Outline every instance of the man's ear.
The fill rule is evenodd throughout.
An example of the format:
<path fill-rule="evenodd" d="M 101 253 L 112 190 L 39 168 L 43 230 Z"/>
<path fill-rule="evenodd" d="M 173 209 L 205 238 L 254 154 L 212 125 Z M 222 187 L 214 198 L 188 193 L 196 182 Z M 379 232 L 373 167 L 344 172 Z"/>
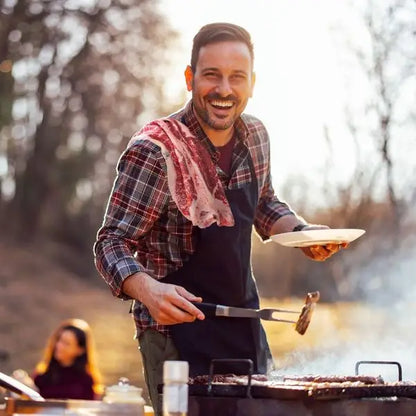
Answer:
<path fill-rule="evenodd" d="M 186 82 L 187 89 L 188 91 L 192 91 L 193 79 L 193 72 L 190 66 L 188 65 L 186 68 L 184 73 Z"/>

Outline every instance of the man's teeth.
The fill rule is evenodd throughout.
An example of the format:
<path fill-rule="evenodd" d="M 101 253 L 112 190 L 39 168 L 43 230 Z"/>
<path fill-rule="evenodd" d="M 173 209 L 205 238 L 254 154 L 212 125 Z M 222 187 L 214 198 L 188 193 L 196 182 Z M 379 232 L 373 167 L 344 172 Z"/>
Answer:
<path fill-rule="evenodd" d="M 231 101 L 223 101 L 213 100 L 215 101 L 211 101 L 211 105 L 219 107 L 228 108 L 232 107 L 233 106 L 233 102 Z"/>

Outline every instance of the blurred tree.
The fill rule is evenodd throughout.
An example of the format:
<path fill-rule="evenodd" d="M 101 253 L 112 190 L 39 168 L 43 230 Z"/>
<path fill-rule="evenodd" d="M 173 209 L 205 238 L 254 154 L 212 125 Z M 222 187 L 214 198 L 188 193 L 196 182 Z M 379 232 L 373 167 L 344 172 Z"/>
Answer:
<path fill-rule="evenodd" d="M 114 175 L 115 165 L 121 150 L 129 138 L 145 120 L 170 110 L 162 96 L 169 60 L 166 51 L 173 43 L 177 36 L 158 9 L 156 0 L 2 0 L 0 8 L 0 91 L 2 95 L 0 110 L 0 177 L 4 180 L 0 199 L 2 208 L 1 225 L 9 234 L 25 241 L 45 237 L 57 239 L 85 253 L 90 258 L 93 239 L 100 222 Z"/>
<path fill-rule="evenodd" d="M 351 183 L 338 189 L 338 207 L 332 209 L 332 221 L 336 218 L 342 218 L 345 222 L 367 230 L 366 244 L 361 245 L 361 253 L 356 253 L 353 264 L 342 257 L 330 263 L 329 271 L 338 293 L 349 298 L 363 294 L 364 284 L 370 288 L 369 278 L 365 284 L 353 271 L 363 269 L 373 262 L 374 274 L 380 281 L 374 287 L 387 287 L 387 275 L 377 272 L 377 259 L 394 262 L 397 254 L 407 249 L 406 243 L 409 232 L 416 221 L 414 206 L 416 169 L 411 161 L 415 158 L 416 104 L 416 4 L 413 0 L 391 0 L 379 2 L 369 0 L 365 2 L 354 2 L 361 18 L 363 32 L 360 44 L 350 44 L 349 48 L 358 63 L 350 73 L 351 97 L 346 106 L 346 123 L 355 144 L 357 165 Z M 360 104 L 355 93 L 359 88 L 365 98 Z"/>
<path fill-rule="evenodd" d="M 350 84 L 352 93 L 346 107 L 347 125 L 355 143 L 357 159 L 355 176 L 349 188 L 350 195 L 358 195 L 365 205 L 370 199 L 380 200 L 380 189 L 382 201 L 384 194 L 391 207 L 391 225 L 398 228 L 411 201 L 408 190 L 414 188 L 415 171 L 413 163 L 407 164 L 409 152 L 414 151 L 414 134 L 416 125 L 416 3 L 412 0 L 389 0 L 384 2 L 369 1 L 355 3 L 362 17 L 363 35 L 360 44 L 348 44 L 358 63 L 355 69 L 358 82 L 355 86 L 351 76 Z M 366 100 L 358 104 L 353 93 L 358 89 L 365 92 Z M 342 189 L 343 195 L 348 190 Z M 365 143 L 371 139 L 373 143 Z"/>
<path fill-rule="evenodd" d="M 352 30 L 359 34 L 360 44 L 351 44 L 348 40 L 348 56 L 344 56 L 349 96 L 345 104 L 346 126 L 355 145 L 356 165 L 351 180 L 337 186 L 331 183 L 331 171 L 336 168 L 330 158 L 327 160 L 322 181 L 326 201 L 332 201 L 331 205 L 313 213 L 308 206 L 309 202 L 305 193 L 306 183 L 297 177 L 290 178 L 281 192 L 300 213 L 304 213 L 310 222 L 327 224 L 336 228 L 364 228 L 367 232 L 363 239 L 353 243 L 351 249 L 335 256 L 325 263 L 313 263 L 303 258 L 299 250 L 277 247 L 273 244 L 263 245 L 254 239 L 253 251 L 254 255 L 253 263 L 259 282 L 260 293 L 264 296 L 287 296 L 291 294 L 301 295 L 308 290 L 320 290 L 326 300 L 355 299 L 364 295 L 364 285 L 369 288 L 371 277 L 364 283 L 360 277 L 360 271 L 373 262 L 377 271 L 377 259 L 382 258 L 384 266 L 389 257 L 393 263 L 398 250 L 406 250 L 407 236 L 414 231 L 416 222 L 414 204 L 416 197 L 415 183 L 416 171 L 413 161 L 415 157 L 416 99 L 416 2 L 412 0 L 389 0 L 382 2 L 368 0 L 352 2 L 349 24 L 353 20 Z M 342 24 L 337 27 L 337 34 L 342 36 L 343 51 L 346 39 L 355 39 Z M 325 127 L 324 132 L 330 155 L 334 141 L 329 128 Z M 375 272 L 380 290 L 387 286 L 382 273 Z"/>

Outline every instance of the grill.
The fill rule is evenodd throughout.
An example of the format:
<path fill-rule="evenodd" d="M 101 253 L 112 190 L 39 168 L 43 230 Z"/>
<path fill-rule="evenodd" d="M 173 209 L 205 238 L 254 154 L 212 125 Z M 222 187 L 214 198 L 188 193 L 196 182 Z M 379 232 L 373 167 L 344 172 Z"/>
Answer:
<path fill-rule="evenodd" d="M 214 397 L 214 398 L 191 396 L 189 398 L 189 405 L 188 416 L 265 416 L 368 416 L 414 416 L 416 413 L 416 405 L 415 400 L 402 398 L 398 399 L 372 399 L 368 398 L 364 399 L 348 399 L 333 401 L 295 401 L 272 399 L 225 398 Z"/>
<path fill-rule="evenodd" d="M 246 384 L 220 383 L 213 382 L 215 362 L 225 360 L 213 360 L 207 384 L 189 384 L 189 416 L 244 416 L 248 415 L 265 416 L 279 416 L 283 415 L 298 416 L 355 416 L 359 415 L 396 416 L 414 416 L 416 412 L 416 383 L 403 382 L 401 365 L 397 362 L 383 361 L 361 361 L 356 364 L 355 372 L 358 377 L 360 364 L 385 364 L 398 366 L 398 381 L 393 383 L 386 383 L 382 382 L 370 385 L 362 383 L 301 383 L 294 385 L 287 385 L 283 382 L 255 382 L 250 371 L 251 366 L 248 359 L 249 372 L 245 377 Z M 237 377 L 240 383 L 243 378 Z"/>

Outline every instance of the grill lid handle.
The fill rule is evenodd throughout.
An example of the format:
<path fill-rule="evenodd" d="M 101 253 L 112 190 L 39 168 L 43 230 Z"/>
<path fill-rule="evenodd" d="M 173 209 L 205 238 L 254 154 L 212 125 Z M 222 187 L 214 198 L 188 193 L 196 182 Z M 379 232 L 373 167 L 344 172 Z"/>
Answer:
<path fill-rule="evenodd" d="M 396 361 L 381 361 L 370 360 L 366 361 L 358 361 L 355 366 L 355 374 L 359 376 L 359 369 L 360 365 L 364 364 L 368 364 L 373 365 L 371 364 L 384 365 L 396 365 L 398 369 L 398 381 L 402 381 L 402 368 L 400 363 Z"/>
<path fill-rule="evenodd" d="M 251 391 L 251 382 L 253 371 L 253 361 L 250 359 L 212 359 L 210 363 L 210 369 L 208 387 L 208 395 L 212 395 L 212 387 L 214 372 L 214 367 L 216 363 L 225 363 L 229 364 L 234 363 L 238 363 L 247 364 L 248 368 L 247 377 L 247 383 L 246 398 L 252 398 Z"/>

